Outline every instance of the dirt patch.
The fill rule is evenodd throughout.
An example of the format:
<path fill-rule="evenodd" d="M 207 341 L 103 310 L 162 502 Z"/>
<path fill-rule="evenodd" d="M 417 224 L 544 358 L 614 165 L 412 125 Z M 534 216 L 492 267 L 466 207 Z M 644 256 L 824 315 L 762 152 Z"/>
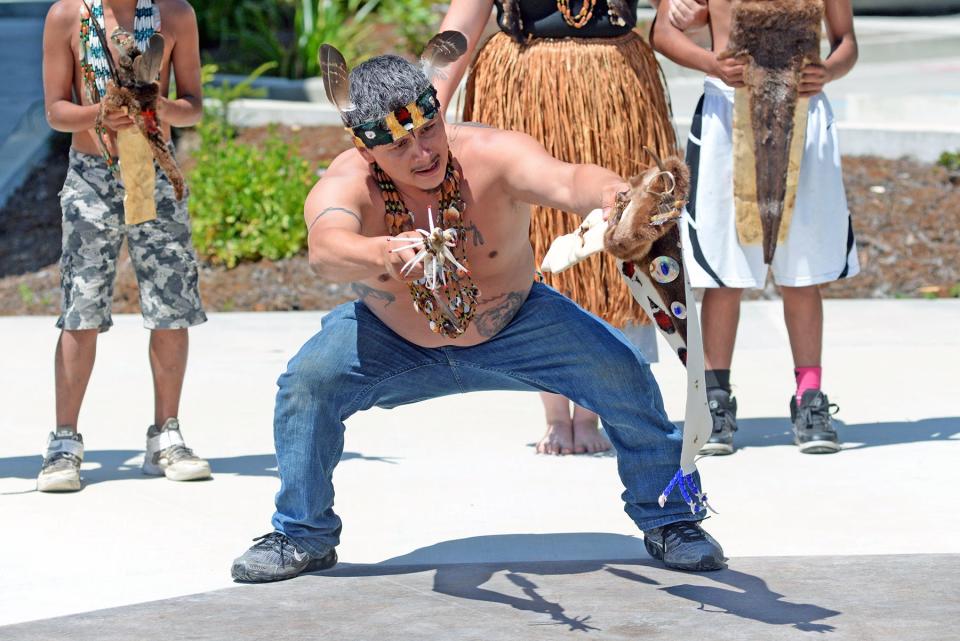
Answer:
<path fill-rule="evenodd" d="M 827 295 L 833 297 L 859 298 L 960 296 L 960 176 L 941 167 L 904 160 L 889 160 L 871 157 L 843 159 L 846 190 L 858 245 L 861 273 L 856 277 L 830 284 L 824 289 Z"/>
<path fill-rule="evenodd" d="M 50 147 L 46 160 L 38 165 L 15 193 L 11 195 L 0 211 L 0 278 L 34 271 L 57 261 L 61 251 L 61 216 L 59 194 L 67 174 L 67 155 L 70 143 L 69 135 L 56 134 L 51 138 Z M 5 309 L 4 305 L 0 302 L 0 309 Z"/>
<path fill-rule="evenodd" d="M 845 157 L 844 162 L 845 184 L 857 238 L 862 271 L 857 277 L 824 286 L 824 295 L 838 298 L 929 297 L 960 295 L 960 188 L 958 178 L 943 168 L 906 159 L 892 160 L 869 157 Z M 60 251 L 60 210 L 58 193 L 65 175 L 68 138 L 57 136 L 48 156 L 0 211 L 0 315 L 58 314 L 60 301 L 58 260 Z M 327 309 L 350 298 L 349 286 L 330 283 L 314 276 L 304 255 L 285 260 L 243 264 L 232 270 L 201 265 L 201 291 L 206 308 L 211 311 Z M 273 128 L 279 136 L 295 144 L 314 167 L 320 167 L 351 144 L 348 134 L 338 127 L 279 127 Z M 130 260 L 122 253 L 114 295 L 115 313 L 139 312 L 137 287 Z M 177 142 L 185 170 L 190 166 L 189 150 L 196 142 L 189 131 Z M 244 129 L 239 138 L 254 145 L 269 135 L 267 127 Z M 773 285 L 750 294 L 751 298 L 777 296 Z"/>

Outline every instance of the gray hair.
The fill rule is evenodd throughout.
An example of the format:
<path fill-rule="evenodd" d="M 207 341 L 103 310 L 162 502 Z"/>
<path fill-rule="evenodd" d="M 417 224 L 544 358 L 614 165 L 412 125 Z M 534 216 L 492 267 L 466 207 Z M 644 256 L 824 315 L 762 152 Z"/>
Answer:
<path fill-rule="evenodd" d="M 416 100 L 431 84 L 424 74 L 420 66 L 395 55 L 382 55 L 369 59 L 350 71 L 350 100 L 356 108 L 346 114 L 346 126 L 351 127 L 370 121 L 379 121 L 394 111 Z"/>

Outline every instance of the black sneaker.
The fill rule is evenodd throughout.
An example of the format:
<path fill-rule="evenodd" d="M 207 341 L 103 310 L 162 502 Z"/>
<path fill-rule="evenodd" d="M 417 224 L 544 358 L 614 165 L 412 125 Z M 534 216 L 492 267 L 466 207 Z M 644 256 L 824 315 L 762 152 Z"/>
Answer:
<path fill-rule="evenodd" d="M 290 579 L 302 573 L 327 569 L 334 566 L 339 559 L 333 547 L 324 557 L 315 557 L 304 550 L 285 535 L 279 532 L 272 532 L 252 540 L 258 541 L 240 557 L 234 560 L 231 571 L 233 579 L 240 582 L 261 583 Z"/>
<path fill-rule="evenodd" d="M 711 571 L 726 568 L 724 553 L 718 542 L 701 528 L 698 522 L 681 521 L 650 530 L 644 532 L 644 542 L 646 550 L 652 557 L 663 561 L 666 566 L 675 569 L 693 571 Z"/>
<path fill-rule="evenodd" d="M 828 403 L 828 397 L 820 391 L 811 389 L 804 392 L 799 407 L 794 396 L 790 400 L 790 411 L 795 441 L 802 453 L 817 454 L 834 453 L 842 449 L 836 431 L 832 424 L 831 416 L 838 410 L 838 405 Z"/>
<path fill-rule="evenodd" d="M 713 430 L 707 443 L 702 446 L 699 454 L 706 455 L 728 455 L 734 453 L 733 437 L 738 428 L 736 420 L 737 404 L 736 399 L 727 391 L 721 388 L 712 388 L 707 390 L 708 405 L 713 422 Z"/>

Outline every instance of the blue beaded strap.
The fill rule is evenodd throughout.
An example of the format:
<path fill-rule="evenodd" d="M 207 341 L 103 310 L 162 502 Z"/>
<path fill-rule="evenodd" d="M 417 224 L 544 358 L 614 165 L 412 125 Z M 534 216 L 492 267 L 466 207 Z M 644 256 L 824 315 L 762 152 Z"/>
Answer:
<path fill-rule="evenodd" d="M 96 95 L 91 95 L 91 102 L 97 102 L 106 92 L 106 83 L 110 77 L 108 65 L 105 58 L 107 54 L 103 49 L 98 39 L 91 33 L 87 38 L 81 32 L 81 54 L 92 67 L 95 75 Z M 160 20 L 159 11 L 152 0 L 138 0 L 135 11 L 134 28 L 134 37 L 137 47 L 141 51 L 145 50 L 150 39 L 160 28 Z M 94 0 L 91 4 L 91 19 L 96 20 L 101 27 L 105 27 L 105 23 L 102 0 Z"/>
<path fill-rule="evenodd" d="M 718 513 L 709 505 L 707 496 L 697 485 L 693 474 L 684 475 L 681 468 L 676 473 L 660 496 L 658 502 L 661 508 L 664 507 L 670 494 L 677 488 L 681 496 L 690 508 L 692 514 L 695 514 L 706 509 L 716 514 Z"/>

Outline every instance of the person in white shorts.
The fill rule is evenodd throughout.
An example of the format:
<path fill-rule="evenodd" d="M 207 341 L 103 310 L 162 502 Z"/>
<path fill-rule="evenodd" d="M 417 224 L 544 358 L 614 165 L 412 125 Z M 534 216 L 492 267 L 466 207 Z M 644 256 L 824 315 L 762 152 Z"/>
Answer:
<path fill-rule="evenodd" d="M 835 409 L 820 388 L 823 316 L 819 285 L 855 275 L 859 271 L 854 234 L 844 190 L 836 127 L 832 110 L 822 90 L 825 84 L 848 73 L 858 59 L 850 0 L 825 0 L 825 21 L 831 52 L 823 64 L 809 64 L 802 70 L 800 96 L 809 98 L 806 134 L 794 210 L 785 241 L 779 243 L 770 266 L 764 263 L 762 246 L 742 246 L 738 239 L 734 206 L 733 114 L 734 88 L 743 87 L 743 62 L 734 58 L 719 60 L 717 55 L 727 48 L 731 22 L 731 0 L 672 0 L 659 6 L 652 46 L 677 63 L 706 73 L 704 92 L 692 120 L 687 152 L 692 178 L 688 205 L 682 232 L 691 286 L 706 288 L 701 310 L 707 373 L 708 399 L 714 421 L 714 432 L 702 452 L 713 454 L 732 454 L 737 410 L 736 399 L 731 396 L 730 371 L 743 289 L 765 287 L 768 266 L 783 298 L 785 320 L 791 345 L 797 387 L 789 402 L 796 445 L 805 453 L 832 453 L 840 450 L 839 439 L 830 418 Z M 691 24 L 709 24 L 713 50 L 699 48 L 681 29 Z M 678 24 L 677 13 L 694 17 L 685 24 Z"/>

